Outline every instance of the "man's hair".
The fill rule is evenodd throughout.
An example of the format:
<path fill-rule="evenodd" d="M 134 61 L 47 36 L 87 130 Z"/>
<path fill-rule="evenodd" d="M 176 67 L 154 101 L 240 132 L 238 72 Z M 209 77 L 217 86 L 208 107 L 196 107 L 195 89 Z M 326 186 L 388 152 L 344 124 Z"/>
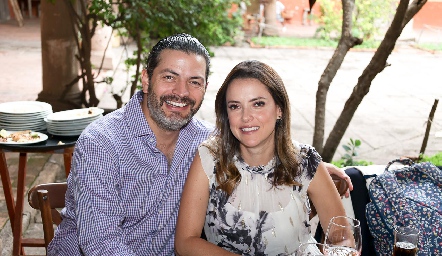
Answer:
<path fill-rule="evenodd" d="M 183 33 L 177 34 L 161 39 L 151 50 L 148 56 L 146 63 L 146 69 L 150 80 L 153 76 L 153 70 L 157 67 L 160 60 L 160 54 L 164 49 L 176 50 L 184 52 L 188 54 L 192 53 L 197 55 L 204 56 L 206 63 L 206 82 L 207 84 L 209 74 L 210 60 L 209 52 L 207 50 L 196 38 L 188 34 Z"/>

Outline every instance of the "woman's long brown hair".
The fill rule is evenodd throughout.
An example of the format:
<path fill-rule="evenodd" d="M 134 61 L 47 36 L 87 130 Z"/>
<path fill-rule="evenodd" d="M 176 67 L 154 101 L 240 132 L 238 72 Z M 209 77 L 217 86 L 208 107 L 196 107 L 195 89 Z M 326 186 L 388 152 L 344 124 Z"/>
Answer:
<path fill-rule="evenodd" d="M 294 146 L 291 139 L 290 128 L 291 124 L 290 119 L 290 105 L 288 96 L 283 81 L 274 69 L 264 63 L 254 60 L 242 62 L 235 66 L 228 75 L 218 92 L 215 101 L 216 123 L 216 132 L 215 143 L 208 147 L 219 161 L 216 164 L 216 179 L 218 183 L 218 188 L 230 195 L 241 180 L 241 176 L 233 161 L 235 154 L 240 155 L 240 143 L 234 136 L 231 131 L 227 112 L 226 93 L 229 86 L 234 79 L 256 79 L 266 86 L 276 104 L 281 110 L 282 114 L 282 118 L 275 123 L 275 154 L 277 158 L 272 186 L 287 185 L 301 185 L 294 180 L 298 175 L 298 163 L 296 159 Z"/>

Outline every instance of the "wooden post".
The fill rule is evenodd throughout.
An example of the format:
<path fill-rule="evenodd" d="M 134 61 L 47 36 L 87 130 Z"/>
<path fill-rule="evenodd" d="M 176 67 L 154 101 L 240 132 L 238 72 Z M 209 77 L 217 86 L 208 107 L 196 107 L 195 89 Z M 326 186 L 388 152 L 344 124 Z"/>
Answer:
<path fill-rule="evenodd" d="M 22 27 L 23 25 L 23 17 L 17 1 L 18 0 L 9 0 L 14 12 L 14 15 L 18 23 L 19 27 Z"/>
<path fill-rule="evenodd" d="M 427 125 L 426 130 L 421 148 L 419 154 L 419 158 L 421 158 L 425 152 L 431 127 L 438 103 L 439 99 L 435 99 L 434 103 L 431 110 L 427 121 Z"/>
<path fill-rule="evenodd" d="M 41 32 L 42 64 L 43 89 L 38 95 L 37 100 L 51 104 L 54 112 L 82 107 L 81 102 L 80 91 L 78 83 L 73 84 L 67 93 L 63 96 L 67 85 L 71 83 L 77 76 L 79 71 L 77 59 L 76 60 L 77 47 L 74 36 L 76 36 L 73 32 L 74 25 L 69 12 L 68 0 L 58 0 L 53 3 L 46 0 L 41 1 L 41 18 L 40 16 Z"/>

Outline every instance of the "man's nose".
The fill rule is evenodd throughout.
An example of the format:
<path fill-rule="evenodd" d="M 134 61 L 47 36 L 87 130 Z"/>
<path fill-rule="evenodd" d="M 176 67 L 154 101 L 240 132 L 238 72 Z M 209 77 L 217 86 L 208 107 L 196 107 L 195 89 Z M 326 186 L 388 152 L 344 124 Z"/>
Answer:
<path fill-rule="evenodd" d="M 188 85 L 187 81 L 183 81 L 179 80 L 175 85 L 174 89 L 171 91 L 175 94 L 181 97 L 188 96 L 189 94 L 189 83 Z"/>

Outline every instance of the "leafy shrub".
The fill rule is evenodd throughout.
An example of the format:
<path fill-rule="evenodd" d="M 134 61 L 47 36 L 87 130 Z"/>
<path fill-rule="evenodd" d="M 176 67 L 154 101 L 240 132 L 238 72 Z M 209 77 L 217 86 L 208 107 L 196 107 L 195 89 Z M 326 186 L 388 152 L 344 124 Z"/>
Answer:
<path fill-rule="evenodd" d="M 353 20 L 352 35 L 356 37 L 362 38 L 365 40 L 374 39 L 375 36 L 379 35 L 381 28 L 390 22 L 393 13 L 396 7 L 397 1 L 395 0 L 359 0 L 355 2 L 355 6 L 353 16 Z M 341 1 L 335 0 L 322 0 L 320 8 L 321 13 L 320 16 L 316 16 L 315 19 L 320 25 L 317 32 L 317 36 L 327 39 L 333 38 L 337 38 L 341 35 L 342 23 L 342 6 Z"/>
<path fill-rule="evenodd" d="M 437 166 L 442 166 L 442 152 L 440 152 L 436 154 L 431 156 L 423 155 L 420 158 L 419 162 L 430 162 Z"/>
<path fill-rule="evenodd" d="M 106 25 L 117 31 L 116 34 L 129 38 L 135 42 L 136 48 L 133 52 L 133 56 L 124 60 L 128 71 L 132 73 L 130 82 L 119 92 L 113 92 L 113 96 L 117 102 L 117 107 L 122 106 L 121 95 L 130 85 L 130 96 L 134 93 L 137 87 L 139 88 L 141 71 L 145 57 L 153 44 L 163 37 L 178 33 L 188 33 L 198 38 L 201 43 L 207 47 L 233 43 L 240 37 L 242 20 L 239 11 L 232 11 L 235 4 L 239 4 L 240 0 L 213 0 L 209 1 L 191 0 L 176 1 L 158 0 L 133 0 L 129 1 L 121 0 L 108 1 L 96 0 L 79 0 L 77 1 L 67 1 L 73 23 L 73 29 L 79 35 L 76 39 L 79 54 L 77 58 L 81 66 L 82 73 L 80 77 L 83 81 L 84 88 L 81 101 L 88 106 L 95 106 L 99 103 L 96 97 L 87 98 L 87 95 L 94 95 L 95 83 L 107 82 L 111 87 L 113 80 L 110 76 L 101 81 L 94 80 L 93 74 L 94 67 L 90 64 L 91 52 L 91 39 L 98 25 Z M 48 0 L 53 3 L 58 0 Z"/>
<path fill-rule="evenodd" d="M 372 162 L 364 160 L 360 160 L 358 161 L 353 158 L 357 156 L 358 156 L 357 150 L 359 149 L 361 145 L 361 141 L 357 139 L 355 140 L 354 141 L 351 137 L 349 142 L 346 144 L 342 145 L 346 153 L 342 156 L 340 160 L 331 162 L 336 166 L 338 167 L 355 166 L 367 166 L 373 164 Z"/>

